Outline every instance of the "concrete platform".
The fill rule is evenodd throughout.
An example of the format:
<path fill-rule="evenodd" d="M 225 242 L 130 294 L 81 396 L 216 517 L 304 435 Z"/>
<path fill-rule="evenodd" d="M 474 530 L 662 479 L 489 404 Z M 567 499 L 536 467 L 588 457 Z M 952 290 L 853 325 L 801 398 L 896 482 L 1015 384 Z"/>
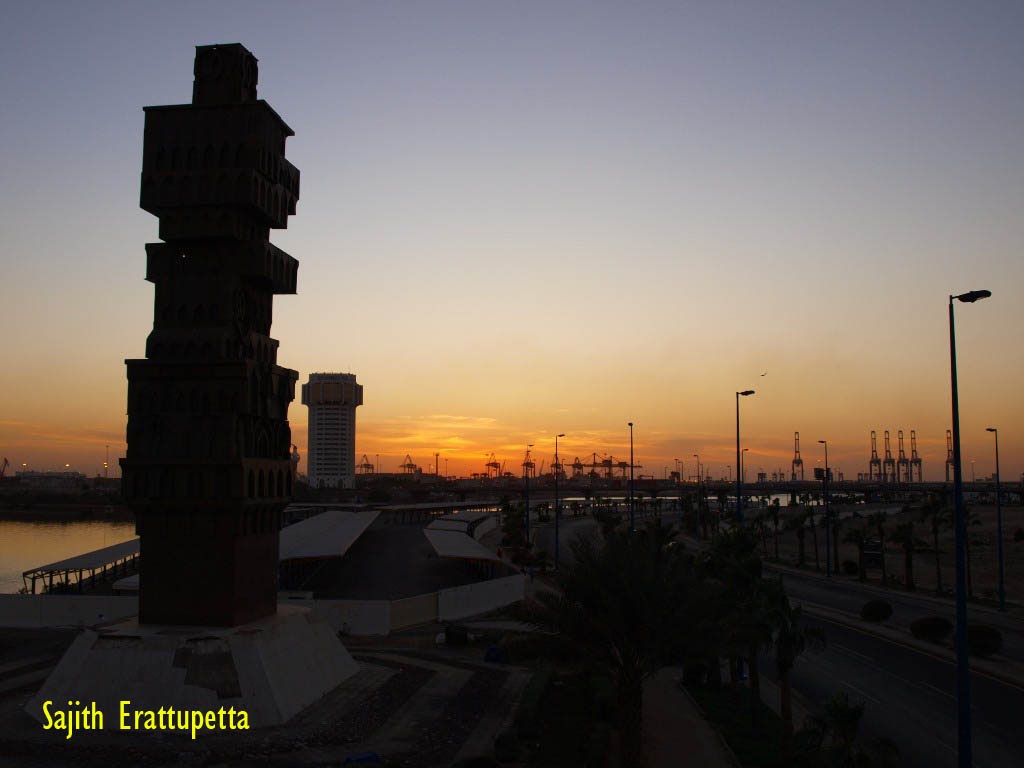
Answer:
<path fill-rule="evenodd" d="M 312 620 L 308 609 L 294 606 L 279 606 L 277 615 L 238 627 L 226 628 L 138 625 L 134 618 L 97 632 L 85 630 L 72 644 L 37 694 L 31 699 L 25 709 L 35 719 L 44 722 L 43 704 L 52 700 L 51 709 L 67 709 L 67 701 L 93 702 L 104 715 L 104 730 L 117 729 L 121 701 L 131 701 L 131 710 L 156 710 L 170 706 L 178 710 L 215 711 L 222 707 L 248 712 L 249 728 L 283 723 L 357 672 L 358 666 L 327 623 Z"/>

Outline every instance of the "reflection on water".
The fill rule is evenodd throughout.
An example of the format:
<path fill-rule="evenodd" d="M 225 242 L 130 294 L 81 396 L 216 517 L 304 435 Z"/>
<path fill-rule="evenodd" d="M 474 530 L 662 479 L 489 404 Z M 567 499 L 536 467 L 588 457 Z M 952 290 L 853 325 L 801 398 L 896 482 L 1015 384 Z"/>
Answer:
<path fill-rule="evenodd" d="M 61 522 L 0 521 L 0 593 L 15 593 L 23 586 L 22 571 L 135 538 L 134 522 L 121 522 L 89 520 Z"/>

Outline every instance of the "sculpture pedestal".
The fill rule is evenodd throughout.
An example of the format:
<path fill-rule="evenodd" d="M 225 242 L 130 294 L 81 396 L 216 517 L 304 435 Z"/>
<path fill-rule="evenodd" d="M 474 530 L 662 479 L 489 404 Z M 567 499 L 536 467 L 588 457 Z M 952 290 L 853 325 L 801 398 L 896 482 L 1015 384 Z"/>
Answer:
<path fill-rule="evenodd" d="M 104 730 L 117 730 L 121 701 L 131 701 L 130 710 L 158 710 L 162 708 L 208 711 L 224 707 L 247 712 L 249 728 L 281 724 L 316 701 L 358 670 L 358 666 L 327 623 L 311 620 L 308 609 L 281 604 L 276 615 L 241 626 L 229 628 L 140 625 L 133 619 L 98 632 L 87 630 L 75 640 L 26 709 L 32 717 L 44 723 L 43 704 L 52 700 L 50 711 L 68 709 L 69 700 L 87 706 L 93 702 L 104 715 Z"/>

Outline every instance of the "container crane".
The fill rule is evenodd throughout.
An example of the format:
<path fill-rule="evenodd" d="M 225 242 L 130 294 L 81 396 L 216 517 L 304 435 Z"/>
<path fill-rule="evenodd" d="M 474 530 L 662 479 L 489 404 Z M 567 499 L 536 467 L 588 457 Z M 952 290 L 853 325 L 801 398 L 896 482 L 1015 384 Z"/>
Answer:
<path fill-rule="evenodd" d="M 917 447 L 916 430 L 911 430 L 910 435 L 911 447 L 910 470 L 910 479 L 913 483 L 914 470 L 916 469 L 918 483 L 923 482 L 922 460 L 918 454 Z"/>
<path fill-rule="evenodd" d="M 502 464 L 497 461 L 493 452 L 489 456 L 487 463 L 485 465 L 485 476 L 489 478 L 492 476 L 491 472 L 493 469 L 493 476 L 496 478 L 500 476 L 502 472 Z"/>
<path fill-rule="evenodd" d="M 6 471 L 9 465 L 9 460 L 5 456 L 0 466 L 0 479 L 4 478 Z"/>
<path fill-rule="evenodd" d="M 893 482 L 896 478 L 896 464 L 891 451 L 890 436 L 889 430 L 885 430 L 884 435 L 884 441 L 885 457 L 883 461 L 883 482 Z"/>
<path fill-rule="evenodd" d="M 536 477 L 536 465 L 531 457 L 529 448 L 527 448 L 524 459 L 522 463 L 523 473 L 523 477 Z"/>
<path fill-rule="evenodd" d="M 799 431 L 794 432 L 794 457 L 792 461 L 791 476 L 792 481 L 798 480 L 798 469 L 799 471 L 799 480 L 804 481 L 804 467 L 800 452 Z M 740 472 L 739 467 L 736 472 Z"/>
<path fill-rule="evenodd" d="M 882 480 L 882 466 L 881 461 L 878 455 L 877 446 L 877 438 L 876 433 L 873 429 L 870 434 L 871 444 L 871 457 L 869 463 L 869 481 L 877 480 Z"/>
<path fill-rule="evenodd" d="M 903 430 L 898 430 L 898 448 L 897 471 L 897 482 L 909 482 L 910 464 L 904 449 L 904 435 Z"/>
<path fill-rule="evenodd" d="M 947 455 L 945 465 L 945 478 L 947 483 L 950 482 L 950 476 L 954 466 L 952 438 L 951 430 L 946 429 Z"/>

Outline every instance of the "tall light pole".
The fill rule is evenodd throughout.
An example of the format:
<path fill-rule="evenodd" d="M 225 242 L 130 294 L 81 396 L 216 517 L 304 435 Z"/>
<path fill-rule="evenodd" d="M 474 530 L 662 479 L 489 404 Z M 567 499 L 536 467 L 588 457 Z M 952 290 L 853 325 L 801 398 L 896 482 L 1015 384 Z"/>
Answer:
<path fill-rule="evenodd" d="M 826 576 L 830 578 L 832 571 L 832 545 L 830 535 L 829 476 L 829 469 L 827 440 L 819 440 L 818 443 L 824 445 L 825 453 L 825 464 L 823 477 L 823 481 L 825 501 L 825 525 L 826 529 L 825 534 L 826 542 Z M 838 565 L 838 551 L 836 553 L 837 567 Z"/>
<path fill-rule="evenodd" d="M 955 578 L 956 582 L 955 611 L 956 622 L 955 633 L 958 746 L 958 768 L 972 768 L 972 752 L 969 667 L 967 644 L 966 573 L 966 524 L 964 519 L 957 377 L 955 340 L 954 299 L 964 303 L 972 303 L 992 295 L 989 290 L 978 290 L 954 296 L 950 294 L 948 302 L 950 345 L 952 420 L 955 521 Z"/>
<path fill-rule="evenodd" d="M 530 516 L 529 493 L 529 449 L 535 444 L 528 444 L 526 448 L 526 458 L 524 461 L 524 488 L 525 510 L 524 519 L 525 523 L 526 546 L 528 547 L 530 543 Z"/>
<path fill-rule="evenodd" d="M 559 530 L 560 512 L 559 489 L 559 476 L 561 473 L 561 465 L 558 452 L 558 439 L 566 435 L 563 433 L 555 436 L 555 527 L 554 564 L 556 572 L 559 567 Z"/>
<path fill-rule="evenodd" d="M 740 435 L 740 419 L 739 398 L 749 396 L 755 394 L 754 390 L 736 391 L 736 454 L 737 466 L 741 460 Z M 742 488 L 742 478 L 740 474 L 737 475 L 737 522 L 742 525 L 743 521 L 742 507 L 743 505 Z"/>
<path fill-rule="evenodd" d="M 1005 611 L 1004 557 L 1003 548 L 1001 501 L 1000 471 L 999 456 L 998 429 L 990 427 L 985 430 L 994 434 L 995 440 L 995 451 L 996 467 L 995 467 L 997 503 L 997 546 L 998 568 L 998 611 Z"/>
<path fill-rule="evenodd" d="M 629 422 L 628 425 L 630 429 L 630 478 L 629 495 L 630 533 L 635 532 L 634 493 L 634 458 L 633 435 L 633 422 Z"/>

